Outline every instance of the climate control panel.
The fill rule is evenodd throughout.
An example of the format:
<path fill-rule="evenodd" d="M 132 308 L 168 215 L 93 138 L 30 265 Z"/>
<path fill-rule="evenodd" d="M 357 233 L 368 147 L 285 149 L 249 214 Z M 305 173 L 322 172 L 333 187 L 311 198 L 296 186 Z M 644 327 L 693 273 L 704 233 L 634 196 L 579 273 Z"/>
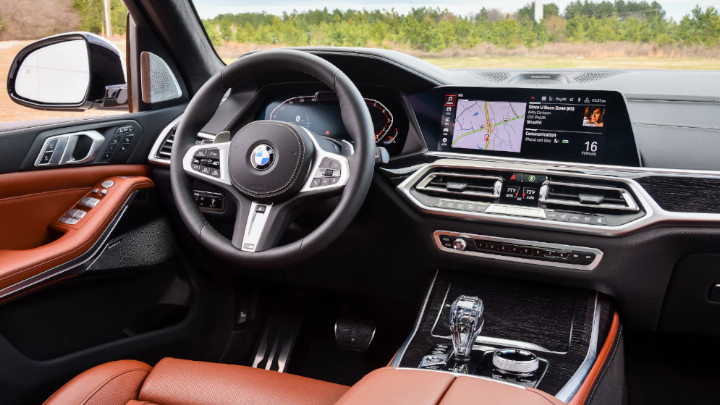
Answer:
<path fill-rule="evenodd" d="M 497 237 L 453 232 L 449 231 L 436 231 L 433 236 L 437 247 L 442 251 L 491 259 L 531 264 L 538 264 L 547 266 L 569 268 L 581 270 L 592 270 L 599 264 L 603 256 L 603 252 L 594 248 L 550 243 Z"/>

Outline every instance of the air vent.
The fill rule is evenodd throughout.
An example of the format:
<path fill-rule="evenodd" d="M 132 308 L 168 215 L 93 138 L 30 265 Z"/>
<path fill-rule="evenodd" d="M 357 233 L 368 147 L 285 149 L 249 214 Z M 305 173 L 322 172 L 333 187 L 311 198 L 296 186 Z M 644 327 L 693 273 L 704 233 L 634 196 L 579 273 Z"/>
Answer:
<path fill-rule="evenodd" d="M 578 207 L 593 209 L 615 211 L 626 211 L 635 212 L 639 211 L 639 207 L 629 192 L 623 188 L 590 184 L 571 183 L 552 181 L 547 181 L 540 187 L 540 202 L 547 205 L 556 205 Z"/>
<path fill-rule="evenodd" d="M 163 164 L 169 164 L 176 131 L 179 125 L 179 119 L 178 119 L 166 127 L 160 135 L 163 139 L 158 147 L 157 141 L 150 154 L 151 161 Z M 214 142 L 216 136 L 200 132 L 196 139 L 195 144 L 205 144 Z M 155 146 L 158 149 L 155 151 Z"/>
<path fill-rule="evenodd" d="M 158 149 L 156 153 L 156 158 L 170 160 L 172 147 L 174 140 L 175 133 L 179 124 L 180 123 L 176 123 L 170 130 L 161 145 Z"/>
<path fill-rule="evenodd" d="M 434 172 L 427 175 L 416 187 L 417 190 L 424 193 L 434 195 L 449 195 L 460 196 L 483 199 L 495 199 L 500 197 L 503 181 L 502 177 L 494 176 L 455 172 Z"/>

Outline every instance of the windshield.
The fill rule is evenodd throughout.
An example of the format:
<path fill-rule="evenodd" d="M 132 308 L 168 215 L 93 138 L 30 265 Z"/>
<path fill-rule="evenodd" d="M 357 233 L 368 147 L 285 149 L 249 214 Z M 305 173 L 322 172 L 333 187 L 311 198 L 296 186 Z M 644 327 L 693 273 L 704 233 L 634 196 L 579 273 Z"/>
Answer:
<path fill-rule="evenodd" d="M 617 1 L 542 1 L 530 2 L 526 0 L 480 1 L 453 0 L 428 3 L 417 1 L 389 4 L 378 0 L 359 2 L 334 1 L 328 8 L 327 2 L 280 0 L 249 1 L 195 0 L 194 4 L 209 37 L 222 60 L 228 64 L 248 50 L 289 46 L 342 46 L 392 49 L 415 56 L 445 68 L 528 68 L 677 69 L 716 70 L 720 68 L 720 15 L 713 5 L 717 0 Z"/>

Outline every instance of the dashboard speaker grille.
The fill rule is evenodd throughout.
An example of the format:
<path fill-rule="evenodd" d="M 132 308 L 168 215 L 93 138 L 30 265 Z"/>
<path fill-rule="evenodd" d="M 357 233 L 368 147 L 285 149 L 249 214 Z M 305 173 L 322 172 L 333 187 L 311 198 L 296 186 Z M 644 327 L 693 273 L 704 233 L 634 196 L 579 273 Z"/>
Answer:
<path fill-rule="evenodd" d="M 509 80 L 511 76 L 509 72 L 499 71 L 487 71 L 489 72 L 481 71 L 472 71 L 471 74 L 483 80 L 491 82 L 503 82 Z"/>
<path fill-rule="evenodd" d="M 445 195 L 462 196 L 477 199 L 495 199 L 499 197 L 502 190 L 503 178 L 496 176 L 457 172 L 441 171 L 430 173 L 417 184 L 416 189 L 421 192 L 432 195 Z"/>
<path fill-rule="evenodd" d="M 611 186 L 553 181 L 547 181 L 540 187 L 540 196 L 539 201 L 547 205 L 554 205 L 578 207 L 593 209 L 615 211 L 628 211 L 635 212 L 639 211 L 639 207 L 630 193 L 625 188 Z"/>
<path fill-rule="evenodd" d="M 575 75 L 572 79 L 576 82 L 581 83 L 585 83 L 598 81 L 602 80 L 618 75 L 622 74 L 625 72 L 617 71 L 596 71 L 594 72 L 585 72 Z"/>

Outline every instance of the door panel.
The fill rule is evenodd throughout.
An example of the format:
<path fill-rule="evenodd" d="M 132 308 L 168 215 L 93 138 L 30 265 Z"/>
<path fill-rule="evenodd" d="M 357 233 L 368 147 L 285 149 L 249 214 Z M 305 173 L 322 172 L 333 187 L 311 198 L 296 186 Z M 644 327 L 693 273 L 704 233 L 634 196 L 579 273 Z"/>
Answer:
<path fill-rule="evenodd" d="M 39 403 L 79 372 L 103 362 L 127 358 L 154 363 L 165 355 L 211 361 L 220 359 L 231 334 L 234 322 L 232 289 L 225 280 L 217 280 L 200 270 L 201 264 L 191 262 L 177 246 L 171 221 L 152 180 L 152 169 L 146 164 L 149 150 L 162 129 L 182 112 L 182 106 L 124 116 L 52 124 L 38 127 L 33 124 L 0 135 L 0 297 L 0 344 L 0 390 L 3 403 Z M 37 167 L 35 163 L 50 137 L 79 131 L 96 131 L 106 139 L 94 161 L 75 165 Z M 107 160 L 103 155 L 120 128 L 132 123 L 133 142 L 121 153 L 117 151 Z M 81 209 L 87 212 L 76 224 L 58 222 L 70 209 Z M 98 202 L 93 208 L 78 204 L 85 197 L 97 198 Z M 99 195 L 104 180 L 113 180 L 105 195 Z"/>
<path fill-rule="evenodd" d="M 73 274 L 73 266 L 69 263 L 87 253 L 104 233 L 116 216 L 121 215 L 124 207 L 137 190 L 151 187 L 155 184 L 146 176 L 127 176 L 121 166 L 118 176 L 97 179 L 95 183 L 83 187 L 82 183 L 73 185 L 66 189 L 54 190 L 23 196 L 10 197 L 0 201 L 0 207 L 4 212 L 3 216 L 33 218 L 34 226 L 24 229 L 20 223 L 16 233 L 35 232 L 22 239 L 23 244 L 42 241 L 39 245 L 33 245 L 24 249 L 13 249 L 0 245 L 0 299 L 37 286 L 47 280 L 55 280 L 65 274 Z M 93 199 L 96 205 L 92 206 L 82 205 L 81 198 Z M 139 169 L 128 166 L 128 172 L 135 172 Z M 81 171 L 94 171 L 93 167 L 76 170 Z M 32 279 L 32 285 L 21 283 Z M 75 213 L 80 213 L 84 216 L 78 219 Z M 53 275 L 47 272 L 52 269 L 56 270 Z M 52 182 L 47 187 L 53 188 Z"/>

